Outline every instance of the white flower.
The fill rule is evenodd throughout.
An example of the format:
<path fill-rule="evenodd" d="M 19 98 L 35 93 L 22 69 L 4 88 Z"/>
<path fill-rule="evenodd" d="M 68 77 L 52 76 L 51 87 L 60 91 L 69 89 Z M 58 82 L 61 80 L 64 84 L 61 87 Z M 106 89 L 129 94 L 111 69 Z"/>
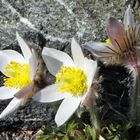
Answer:
<path fill-rule="evenodd" d="M 131 66 L 135 69 L 137 69 L 138 63 L 140 63 L 140 50 L 139 46 L 140 42 L 140 26 L 134 19 L 134 15 L 132 14 L 132 10 L 129 5 L 126 11 L 124 17 L 124 29 L 121 25 L 115 18 L 111 17 L 109 19 L 107 25 L 107 32 L 109 39 L 106 43 L 96 42 L 88 42 L 83 45 L 85 49 L 87 49 L 92 52 L 94 56 L 95 56 L 100 60 L 104 62 L 109 64 L 112 63 L 120 63 L 127 64 Z"/>
<path fill-rule="evenodd" d="M 32 89 L 34 84 L 33 81 L 32 82 L 36 69 L 36 60 L 34 52 L 33 53 L 24 41 L 19 35 L 20 34 L 16 33 L 16 36 L 22 52 L 24 54 L 22 55 L 16 51 L 12 50 L 0 50 L 0 57 L 1 61 L 0 66 L 0 71 L 5 75 L 3 79 L 3 85 L 4 86 L 0 87 L 0 100 L 4 100 L 13 98 L 6 108 L 4 110 L 0 115 L 0 119 L 4 118 L 5 117 L 15 111 L 18 107 L 22 105 L 26 102 L 28 97 L 30 97 L 32 93 L 31 89 Z"/>
<path fill-rule="evenodd" d="M 84 100 L 88 96 L 91 85 L 92 85 L 93 79 L 97 69 L 97 62 L 89 59 L 85 58 L 81 49 L 77 42 L 73 39 L 71 45 L 71 49 L 73 60 L 70 56 L 63 52 L 52 48 L 44 48 L 42 54 L 44 60 L 49 71 L 52 75 L 56 76 L 56 83 L 52 85 L 48 86 L 42 90 L 34 96 L 34 99 L 40 102 L 52 102 L 64 99 L 58 109 L 55 119 L 56 124 L 59 126 L 65 123 L 73 114 L 76 111 L 80 104 L 83 104 Z"/>

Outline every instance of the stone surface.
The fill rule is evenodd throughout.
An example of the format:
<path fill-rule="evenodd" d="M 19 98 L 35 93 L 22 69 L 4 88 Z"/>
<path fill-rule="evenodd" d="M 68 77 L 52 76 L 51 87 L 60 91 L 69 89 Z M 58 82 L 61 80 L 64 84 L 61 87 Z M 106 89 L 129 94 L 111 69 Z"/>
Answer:
<path fill-rule="evenodd" d="M 15 32 L 18 31 L 20 35 L 24 37 L 27 42 L 32 42 L 38 46 L 45 46 L 59 49 L 64 51 L 70 54 L 70 41 L 72 37 L 76 37 L 80 44 L 82 44 L 90 40 L 99 41 L 103 41 L 107 38 L 105 30 L 105 26 L 106 20 L 109 16 L 113 16 L 121 21 L 123 18 L 124 12 L 127 7 L 126 0 L 114 0 L 110 1 L 106 0 L 0 0 L 0 49 L 5 49 L 10 48 L 18 50 L 18 45 L 15 36 Z M 2 127 L 6 125 L 14 125 L 20 127 L 34 129 L 40 127 L 48 122 L 52 119 L 53 113 L 53 109 L 49 105 L 36 103 L 36 102 L 31 101 L 26 104 L 26 106 L 19 110 L 14 114 L 4 121 L 0 121 L 0 126 Z M 5 102 L 0 102 L 0 111 L 2 111 L 5 107 L 9 101 Z M 48 73 L 48 84 L 52 83 L 52 78 Z M 138 17 L 140 12 L 136 9 L 135 13 Z M 102 76 L 104 74 L 101 72 Z"/>
<path fill-rule="evenodd" d="M 2 0 L 0 6 L 0 18 L 1 27 L 0 25 L 1 34 L 1 38 L 0 42 L 2 47 L 5 47 L 15 42 L 15 31 L 17 30 L 23 35 L 29 31 L 36 31 L 42 33 L 46 39 L 53 43 L 47 44 L 50 46 L 56 47 L 56 46 L 60 48 L 61 45 L 66 42 L 69 42 L 72 37 L 76 36 L 79 41 L 84 42 L 88 40 L 103 40 L 106 38 L 105 27 L 105 21 L 109 15 L 114 16 L 119 19 L 122 19 L 122 15 L 123 15 L 126 8 L 125 4 L 125 0 L 121 1 L 110 1 L 110 3 L 106 0 L 88 0 L 90 1 L 82 0 L 73 1 L 65 0 L 44 0 L 40 1 L 36 0 L 26 0 L 10 1 Z M 25 20 L 26 24 L 20 22 L 21 16 L 29 20 L 33 24 L 30 26 Z M 53 42 L 57 42 L 57 46 L 55 43 Z M 29 25 L 30 27 L 26 26 Z"/>

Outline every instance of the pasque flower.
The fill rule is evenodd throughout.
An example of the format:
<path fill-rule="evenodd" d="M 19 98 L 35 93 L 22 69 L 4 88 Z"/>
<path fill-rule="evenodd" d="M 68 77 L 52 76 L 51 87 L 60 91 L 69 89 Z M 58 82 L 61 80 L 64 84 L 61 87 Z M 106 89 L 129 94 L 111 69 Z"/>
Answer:
<path fill-rule="evenodd" d="M 31 97 L 32 96 L 34 91 L 35 91 L 35 80 L 34 82 L 35 75 L 37 71 L 37 66 L 38 62 L 36 57 L 35 54 L 34 50 L 31 50 L 21 37 L 20 37 L 18 33 L 16 33 L 16 36 L 21 49 L 23 55 L 22 55 L 16 51 L 12 50 L 1 50 L 0 53 L 1 62 L 0 65 L 0 71 L 4 74 L 3 79 L 3 86 L 0 87 L 0 100 L 4 100 L 8 99 L 13 98 L 6 108 L 4 110 L 0 115 L 0 119 L 4 118 L 5 117 L 13 112 L 20 106 L 24 104 L 27 100 L 27 98 Z"/>
<path fill-rule="evenodd" d="M 134 19 L 134 15 L 132 14 L 132 10 L 129 5 L 126 11 L 124 17 L 124 28 L 115 18 L 111 17 L 109 18 L 107 24 L 107 32 L 109 40 L 108 38 L 106 42 L 107 43 L 95 42 L 88 42 L 83 45 L 85 49 L 87 49 L 92 52 L 95 57 L 100 60 L 108 64 L 119 63 L 127 64 L 132 66 L 135 70 L 137 69 L 140 57 L 139 43 L 140 39 L 140 26 Z"/>
<path fill-rule="evenodd" d="M 138 101 L 140 94 L 140 24 L 136 21 L 134 19 L 134 15 L 132 14 L 132 10 L 129 5 L 126 11 L 124 17 L 124 27 L 120 26 L 122 25 L 115 19 L 116 18 L 110 17 L 107 24 L 107 32 L 109 40 L 108 38 L 106 42 L 107 43 L 95 42 L 88 42 L 83 45 L 84 48 L 89 50 L 98 59 L 108 64 L 122 63 L 122 64 L 130 66 L 134 73 L 135 84 L 134 85 L 134 92 L 132 95 L 131 105 L 130 112 L 132 118 L 137 120 L 138 117 L 139 119 L 138 106 L 137 101 Z"/>
<path fill-rule="evenodd" d="M 89 96 L 89 91 L 93 81 L 97 68 L 97 62 L 84 57 L 83 53 L 80 47 L 77 42 L 73 38 L 72 40 L 71 49 L 73 60 L 70 56 L 63 52 L 52 48 L 44 48 L 42 54 L 43 58 L 50 73 L 56 77 L 56 79 L 55 84 L 48 86 L 42 90 L 37 94 L 34 97 L 34 99 L 40 102 L 52 102 L 64 99 L 63 100 L 57 111 L 55 118 L 55 123 L 59 126 L 65 123 L 73 114 L 76 111 L 80 104 L 83 104 L 87 96 Z"/>

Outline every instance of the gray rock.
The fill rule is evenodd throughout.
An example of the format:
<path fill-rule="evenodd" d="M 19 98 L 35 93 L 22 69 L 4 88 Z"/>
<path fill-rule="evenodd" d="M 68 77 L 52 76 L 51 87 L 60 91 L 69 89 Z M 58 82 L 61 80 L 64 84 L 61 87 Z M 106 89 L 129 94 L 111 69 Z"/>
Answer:
<path fill-rule="evenodd" d="M 30 0 L 12 1 L 8 3 L 7 0 L 2 0 L 2 3 L 0 5 L 0 22 L 1 26 L 0 27 L 1 45 L 3 48 L 15 42 L 15 31 L 17 30 L 23 35 L 29 31 L 36 31 L 42 33 L 48 42 L 47 45 L 51 47 L 60 47 L 63 43 L 70 42 L 71 37 L 76 37 L 82 43 L 88 40 L 103 40 L 106 38 L 105 27 L 105 21 L 109 15 L 114 16 L 119 19 L 122 19 L 122 17 L 126 8 L 125 4 L 125 0 L 121 1 L 112 1 L 109 3 L 105 0 L 101 1 L 97 0 L 87 0 L 89 1 L 83 0 L 74 1 L 64 0 L 41 0 L 43 1 Z M 27 24 L 20 22 L 20 17 L 23 17 L 29 20 L 33 25 L 33 26 L 28 27 Z"/>

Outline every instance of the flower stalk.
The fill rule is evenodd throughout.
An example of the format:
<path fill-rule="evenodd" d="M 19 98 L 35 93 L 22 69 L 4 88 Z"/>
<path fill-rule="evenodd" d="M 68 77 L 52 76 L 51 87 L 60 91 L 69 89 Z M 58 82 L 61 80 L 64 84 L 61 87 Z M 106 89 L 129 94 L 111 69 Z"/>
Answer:
<path fill-rule="evenodd" d="M 100 133 L 100 125 L 99 121 L 98 116 L 96 105 L 96 101 L 97 95 L 96 88 L 97 88 L 95 83 L 93 81 L 94 85 L 93 83 L 89 91 L 87 98 L 85 98 L 85 100 L 83 104 L 85 106 L 87 106 L 85 107 L 89 110 L 91 123 L 93 132 L 92 135 L 93 133 L 92 139 L 93 137 L 93 140 L 99 139 Z"/>
<path fill-rule="evenodd" d="M 91 123 L 93 128 L 94 140 L 99 139 L 100 133 L 100 124 L 98 118 L 96 107 L 94 104 L 92 109 L 90 109 L 90 113 Z"/>
<path fill-rule="evenodd" d="M 137 122 L 139 120 L 139 116 L 138 103 L 138 98 L 140 94 L 139 91 L 140 93 L 140 84 L 139 86 L 140 82 L 139 79 L 140 81 L 139 77 L 140 78 L 138 74 L 139 73 L 135 74 L 134 82 L 134 86 L 132 98 L 131 102 L 130 113 L 132 120 L 133 121 Z"/>

